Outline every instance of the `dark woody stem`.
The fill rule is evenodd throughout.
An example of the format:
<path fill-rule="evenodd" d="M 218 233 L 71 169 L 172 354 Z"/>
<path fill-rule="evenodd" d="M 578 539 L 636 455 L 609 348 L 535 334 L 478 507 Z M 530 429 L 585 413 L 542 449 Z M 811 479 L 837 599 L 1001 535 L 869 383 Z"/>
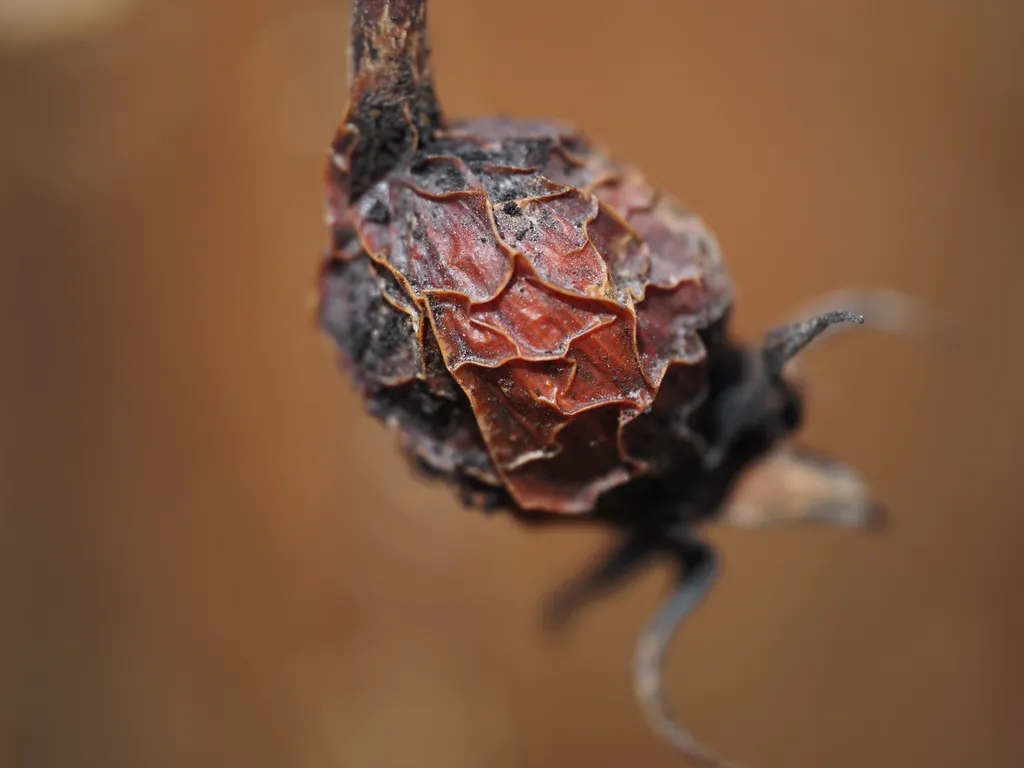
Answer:
<path fill-rule="evenodd" d="M 429 49 L 426 32 L 426 0 L 353 0 L 351 15 L 351 49 L 352 77 L 373 69 L 379 70 L 386 67 L 404 69 L 410 72 L 426 72 L 429 68 Z"/>
<path fill-rule="evenodd" d="M 332 146 L 339 184 L 347 191 L 350 200 L 354 200 L 427 141 L 443 123 L 433 83 L 427 25 L 426 0 L 353 0 L 351 14 L 351 64 L 349 82 L 349 101 L 345 117 Z"/>

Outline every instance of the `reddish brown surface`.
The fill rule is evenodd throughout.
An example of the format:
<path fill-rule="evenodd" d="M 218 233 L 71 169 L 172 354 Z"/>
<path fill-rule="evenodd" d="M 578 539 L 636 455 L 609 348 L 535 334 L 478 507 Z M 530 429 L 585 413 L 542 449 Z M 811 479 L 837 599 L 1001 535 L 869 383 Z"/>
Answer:
<path fill-rule="evenodd" d="M 492 485 L 504 485 L 520 508 L 561 513 L 590 511 L 601 492 L 658 469 L 659 457 L 648 437 L 659 432 L 660 409 L 667 404 L 680 411 L 703 393 L 705 349 L 696 332 L 722 317 L 732 295 L 715 240 L 699 219 L 649 187 L 634 170 L 607 160 L 580 136 L 560 126 L 484 118 L 438 134 L 410 166 L 403 165 L 349 205 L 336 171 L 331 175 L 330 220 L 340 247 L 334 258 L 344 262 L 368 257 L 384 301 L 378 311 L 406 316 L 386 354 L 394 369 L 374 382 L 393 387 L 417 379 L 444 386 L 425 360 L 435 341 L 446 367 L 470 401 L 476 427 L 466 419 L 456 434 L 462 447 L 487 456 L 473 475 Z M 451 454 L 449 439 L 402 424 L 410 451 L 438 471 L 449 473 L 457 458 L 439 463 L 436 456 Z M 349 315 L 357 325 L 364 311 L 344 304 L 346 292 L 327 279 L 323 303 L 328 314 Z M 669 429 L 678 449 L 699 449 L 682 426 Z M 379 352 L 348 363 L 356 371 L 380 358 Z M 342 341 L 354 332 L 335 323 L 332 332 Z M 674 366 L 682 370 L 663 392 L 666 376 Z M 351 226 L 362 248 L 351 243 Z M 380 346 L 379 332 L 369 343 Z"/>

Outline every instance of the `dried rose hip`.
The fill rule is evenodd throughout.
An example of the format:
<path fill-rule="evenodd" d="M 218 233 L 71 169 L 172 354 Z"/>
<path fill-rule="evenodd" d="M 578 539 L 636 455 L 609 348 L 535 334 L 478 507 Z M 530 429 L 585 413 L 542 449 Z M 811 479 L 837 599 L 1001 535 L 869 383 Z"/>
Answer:
<path fill-rule="evenodd" d="M 802 422 L 801 395 L 783 371 L 785 363 L 831 324 L 863 321 L 851 312 L 834 311 L 772 331 L 758 349 L 738 344 L 727 331 L 733 288 L 714 237 L 697 216 L 646 183 L 639 171 L 608 156 L 567 125 L 492 117 L 458 122 L 444 118 L 435 95 L 426 34 L 426 0 L 354 0 L 349 105 L 331 148 L 327 179 L 331 247 L 319 277 L 319 318 L 371 413 L 397 431 L 407 454 L 419 468 L 454 485 L 468 505 L 507 510 L 524 521 L 600 521 L 623 532 L 622 541 L 596 569 L 556 594 L 547 616 L 557 623 L 655 553 L 670 553 L 681 566 L 678 588 L 641 638 L 636 656 L 636 689 L 653 724 L 673 745 L 694 758 L 715 762 L 672 717 L 660 694 L 661 656 L 676 626 L 707 591 L 715 575 L 715 555 L 693 532 L 699 523 L 713 519 L 748 526 L 811 519 L 863 525 L 875 508 L 855 473 L 841 465 L 781 444 Z"/>

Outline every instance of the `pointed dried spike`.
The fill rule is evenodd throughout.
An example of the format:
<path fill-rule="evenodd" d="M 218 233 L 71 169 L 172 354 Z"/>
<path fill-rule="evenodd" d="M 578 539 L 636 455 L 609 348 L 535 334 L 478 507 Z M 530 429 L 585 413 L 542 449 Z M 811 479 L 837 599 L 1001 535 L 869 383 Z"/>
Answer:
<path fill-rule="evenodd" d="M 956 316 L 929 306 L 925 301 L 898 290 L 878 288 L 848 288 L 834 291 L 815 297 L 794 314 L 794 321 L 822 314 L 832 307 L 842 306 L 870 318 L 870 326 L 875 331 L 903 336 L 915 340 L 938 344 L 945 348 L 954 349 L 964 340 L 964 329 Z M 822 335 L 829 336 L 839 333 L 844 326 L 834 326 Z"/>
<path fill-rule="evenodd" d="M 778 375 L 785 364 L 831 326 L 840 323 L 850 323 L 863 324 L 865 320 L 863 316 L 849 311 L 835 310 L 804 321 L 794 323 L 772 331 L 766 336 L 763 355 L 767 371 L 773 375 Z"/>
<path fill-rule="evenodd" d="M 843 306 L 869 319 L 868 324 L 873 331 L 899 336 L 911 341 L 928 344 L 942 353 L 951 355 L 960 352 L 967 340 L 965 327 L 957 315 L 931 306 L 923 300 L 898 290 L 878 288 L 849 288 L 818 295 L 799 308 L 793 315 L 794 321 L 821 314 L 836 306 Z M 810 364 L 798 357 L 786 365 L 786 379 L 804 390 L 813 380 L 815 389 L 821 395 L 822 385 L 819 376 L 810 374 Z M 855 326 L 851 324 L 832 325 L 819 336 L 819 342 L 843 335 Z"/>

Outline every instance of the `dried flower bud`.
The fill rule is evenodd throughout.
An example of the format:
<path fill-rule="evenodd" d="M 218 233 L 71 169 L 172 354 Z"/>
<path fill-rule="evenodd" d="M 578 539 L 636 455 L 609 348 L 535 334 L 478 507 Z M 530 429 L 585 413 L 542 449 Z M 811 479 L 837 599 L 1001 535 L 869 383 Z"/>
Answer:
<path fill-rule="evenodd" d="M 671 717 L 660 694 L 660 657 L 675 627 L 709 587 L 714 573 L 714 555 L 692 535 L 695 524 L 722 514 L 736 480 L 800 425 L 801 396 L 783 375 L 784 364 L 832 323 L 864 321 L 850 312 L 832 312 L 773 331 L 759 350 L 739 345 L 727 332 L 733 289 L 716 239 L 697 216 L 646 182 L 639 171 L 609 156 L 578 131 L 566 125 L 491 117 L 458 122 L 446 120 L 438 104 L 430 68 L 425 0 L 354 0 L 350 104 L 331 147 L 327 181 L 332 247 L 320 274 L 320 319 L 372 413 L 400 434 L 405 451 L 421 470 L 450 482 L 468 504 L 504 509 L 528 521 L 603 521 L 626 531 L 624 543 L 596 572 L 557 596 L 550 617 L 562 618 L 653 552 L 671 552 L 682 566 L 679 590 L 645 634 L 638 651 L 637 691 L 654 724 L 672 743 L 690 756 L 713 761 Z M 780 467 L 804 484 L 781 484 L 760 517 L 786 517 L 787 490 L 795 487 L 792 520 L 817 499 L 863 501 L 848 476 L 795 460 L 758 466 Z M 742 509 L 734 505 L 724 519 L 750 520 L 750 499 Z"/>

